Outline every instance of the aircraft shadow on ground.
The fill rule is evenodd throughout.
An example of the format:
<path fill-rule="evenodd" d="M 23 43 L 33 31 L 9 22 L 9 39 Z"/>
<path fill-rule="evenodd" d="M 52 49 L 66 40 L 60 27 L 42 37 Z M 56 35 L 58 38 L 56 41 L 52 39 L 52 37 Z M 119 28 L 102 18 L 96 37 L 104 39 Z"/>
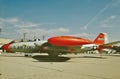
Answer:
<path fill-rule="evenodd" d="M 77 58 L 89 58 L 102 59 L 106 59 L 106 57 L 103 57 L 99 56 L 101 57 L 91 56 L 81 56 L 73 57 L 75 56 L 71 57 L 67 57 L 61 56 L 54 58 L 52 58 L 46 55 L 36 55 L 32 57 L 32 58 L 37 60 L 41 62 L 65 62 L 71 59 L 72 57 L 72 59 Z"/>
<path fill-rule="evenodd" d="M 80 58 L 92 58 L 103 59 L 107 59 L 105 57 L 99 56 L 101 57 L 93 56 L 84 56 Z"/>
<path fill-rule="evenodd" d="M 106 57 L 100 56 L 80 56 L 74 57 L 75 56 L 69 58 L 89 58 L 102 59 L 106 59 Z"/>
<path fill-rule="evenodd" d="M 120 54 L 109 54 L 104 56 L 111 56 L 116 57 L 120 57 Z"/>
<path fill-rule="evenodd" d="M 70 60 L 72 58 L 66 57 L 58 57 L 52 58 L 46 55 L 36 55 L 32 57 L 32 58 L 37 60 L 41 62 L 64 62 Z"/>

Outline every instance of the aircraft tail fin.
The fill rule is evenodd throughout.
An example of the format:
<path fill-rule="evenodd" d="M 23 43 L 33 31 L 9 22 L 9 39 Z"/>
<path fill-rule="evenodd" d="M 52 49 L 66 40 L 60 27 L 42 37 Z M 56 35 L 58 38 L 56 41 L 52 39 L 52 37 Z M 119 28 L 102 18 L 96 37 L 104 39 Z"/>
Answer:
<path fill-rule="evenodd" d="M 95 44 L 100 45 L 105 44 L 109 42 L 108 39 L 107 33 L 100 33 L 96 38 L 94 41 Z"/>

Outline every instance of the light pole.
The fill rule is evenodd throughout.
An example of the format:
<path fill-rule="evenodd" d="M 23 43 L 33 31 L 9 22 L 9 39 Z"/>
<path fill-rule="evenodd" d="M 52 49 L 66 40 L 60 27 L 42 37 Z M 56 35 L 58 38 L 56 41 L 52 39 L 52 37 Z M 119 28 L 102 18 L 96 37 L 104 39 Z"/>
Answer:
<path fill-rule="evenodd" d="M 26 34 L 28 33 L 23 33 L 24 39 L 23 37 L 23 41 L 26 41 Z"/>

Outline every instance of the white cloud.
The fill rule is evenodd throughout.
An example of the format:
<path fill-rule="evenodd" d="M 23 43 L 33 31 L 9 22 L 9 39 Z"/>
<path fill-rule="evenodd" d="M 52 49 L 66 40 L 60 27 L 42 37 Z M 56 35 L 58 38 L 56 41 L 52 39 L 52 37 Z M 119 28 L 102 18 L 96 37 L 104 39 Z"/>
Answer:
<path fill-rule="evenodd" d="M 104 12 L 111 6 L 112 2 L 112 1 L 107 4 L 100 10 L 96 13 L 97 14 L 93 16 L 88 22 L 89 23 L 87 23 L 80 29 L 83 30 L 87 30 L 88 28 L 89 26 L 90 28 L 90 24 L 92 24 L 95 20 L 96 22 L 97 17 L 99 16 Z"/>
<path fill-rule="evenodd" d="M 80 28 L 82 30 L 87 30 L 88 29 L 88 25 L 86 25 Z"/>
<path fill-rule="evenodd" d="M 0 18 L 0 28 L 1 28 L 14 27 L 17 22 L 18 24 L 19 20 L 18 18 Z"/>
<path fill-rule="evenodd" d="M 84 33 L 74 34 L 69 35 L 72 36 L 79 37 L 83 38 L 91 40 L 91 41 L 95 39 L 96 37 L 96 35 L 83 32 Z"/>
<path fill-rule="evenodd" d="M 3 31 L 4 29 L 3 35 L 6 35 L 6 37 L 10 37 L 14 39 L 22 38 L 20 37 L 23 36 L 23 33 L 27 33 L 27 37 L 30 38 L 34 37 L 35 36 L 39 38 L 41 36 L 45 35 L 49 36 L 54 35 L 68 33 L 70 30 L 67 28 L 62 28 L 64 27 L 59 28 L 55 28 L 47 29 L 49 28 L 44 28 L 44 26 L 47 27 L 45 26 L 50 26 L 55 24 L 57 23 L 47 23 L 49 22 L 43 23 L 38 23 L 28 22 L 27 20 L 27 22 L 17 18 L 0 18 L 0 27 L 2 27 Z M 43 27 L 40 27 L 41 26 Z"/>
<path fill-rule="evenodd" d="M 113 16 L 110 16 L 104 20 L 100 22 L 99 26 L 103 28 L 108 28 L 117 27 L 120 23 L 119 24 L 120 16 L 115 15 L 111 15 Z"/>
<path fill-rule="evenodd" d="M 30 22 L 24 22 L 24 21 L 17 18 L 0 18 L 0 26 L 4 27 L 9 26 L 19 28 L 25 28 L 36 27 L 41 25 L 43 24 L 39 24 Z"/>
<path fill-rule="evenodd" d="M 114 20 L 118 17 L 115 15 L 111 15 L 113 16 L 109 16 L 105 21 L 105 22 L 109 22 Z"/>
<path fill-rule="evenodd" d="M 26 33 L 27 34 L 27 38 L 31 38 L 35 36 L 38 37 L 47 33 L 46 30 L 42 29 L 33 29 L 21 28 L 23 29 L 18 29 L 17 32 L 18 34 L 23 35 L 23 33 Z"/>
<path fill-rule="evenodd" d="M 18 18 L 11 18 L 3 19 L 5 18 L 0 18 L 0 22 L 5 23 L 15 23 L 19 21 Z"/>
<path fill-rule="evenodd" d="M 14 23 L 18 22 L 20 20 L 16 18 L 10 18 L 12 19 L 8 19 L 4 20 L 5 22 Z"/>
<path fill-rule="evenodd" d="M 39 25 L 43 25 L 41 24 L 37 24 L 30 22 L 21 22 L 14 24 L 15 27 L 22 28 L 27 28 L 34 27 L 38 27 Z"/>
<path fill-rule="evenodd" d="M 114 16 L 110 16 L 110 19 L 115 19 L 117 17 L 113 15 Z"/>
<path fill-rule="evenodd" d="M 58 28 L 56 29 L 51 29 L 50 28 L 49 33 L 61 32 L 65 32 L 63 33 L 68 32 L 71 31 L 67 28 Z"/>
<path fill-rule="evenodd" d="M 22 28 L 24 29 L 19 29 L 17 32 L 22 35 L 24 34 L 22 33 L 27 33 L 27 37 L 30 38 L 34 37 L 34 36 L 38 38 L 41 36 L 46 35 L 44 36 L 48 36 L 51 35 L 49 36 L 53 35 L 52 36 L 56 35 L 60 33 L 64 33 L 69 32 L 69 29 L 65 28 L 63 28 L 51 29 L 47 30 L 49 29 L 43 29 L 39 28 L 31 29 L 26 29 Z"/>
<path fill-rule="evenodd" d="M 120 3 L 120 0 L 112 0 L 112 6 L 115 7 L 119 7 Z"/>
<path fill-rule="evenodd" d="M 75 34 L 72 36 L 83 37 L 90 37 L 91 35 L 92 34 L 85 33 L 81 33 L 79 34 Z"/>

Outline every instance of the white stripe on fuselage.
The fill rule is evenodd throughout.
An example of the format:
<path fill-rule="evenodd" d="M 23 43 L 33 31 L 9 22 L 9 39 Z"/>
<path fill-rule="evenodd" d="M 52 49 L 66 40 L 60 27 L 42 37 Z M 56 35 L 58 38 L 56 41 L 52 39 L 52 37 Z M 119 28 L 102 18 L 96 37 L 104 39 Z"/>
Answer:
<path fill-rule="evenodd" d="M 40 46 L 44 43 L 48 41 L 35 41 L 33 42 L 22 42 L 14 43 L 10 45 L 10 49 L 25 48 L 29 48 L 30 47 L 35 48 L 35 46 Z"/>
<path fill-rule="evenodd" d="M 97 45 L 95 44 L 85 44 L 87 45 L 82 45 L 81 49 L 86 48 L 91 48 L 91 49 L 95 47 L 97 47 Z"/>

